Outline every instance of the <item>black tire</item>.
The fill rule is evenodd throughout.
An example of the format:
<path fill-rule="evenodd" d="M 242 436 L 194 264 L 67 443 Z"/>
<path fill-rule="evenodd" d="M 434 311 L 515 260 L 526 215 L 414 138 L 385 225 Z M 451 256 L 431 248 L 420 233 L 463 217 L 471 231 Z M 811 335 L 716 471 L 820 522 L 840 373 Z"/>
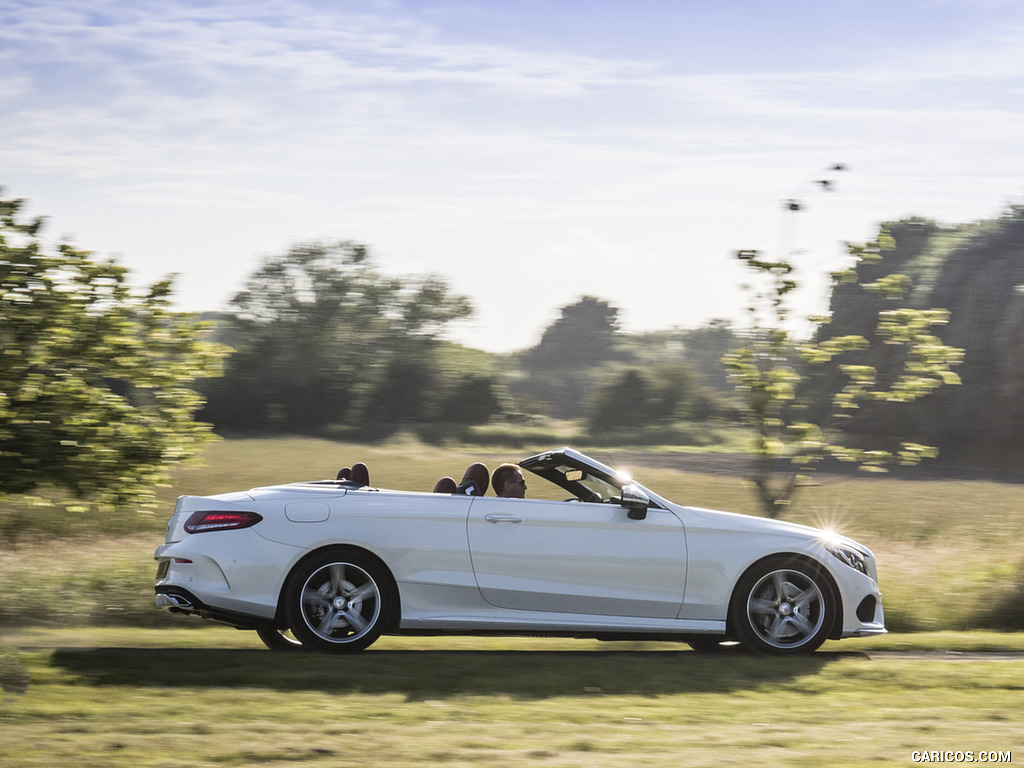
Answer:
<path fill-rule="evenodd" d="M 738 582 L 730 608 L 730 628 L 744 647 L 755 652 L 775 654 L 812 653 L 824 642 L 833 624 L 838 604 L 831 584 L 820 566 L 801 558 L 770 558 L 754 565 Z"/>
<path fill-rule="evenodd" d="M 295 651 L 304 649 L 301 643 L 289 630 L 273 628 L 261 628 L 256 630 L 258 636 L 267 648 L 274 651 Z"/>
<path fill-rule="evenodd" d="M 380 636 L 387 624 L 393 605 L 389 579 L 384 569 L 373 560 L 359 553 L 345 550 L 333 550 L 321 553 L 303 562 L 292 572 L 284 589 L 285 615 L 294 635 L 305 648 L 332 653 L 354 652 L 366 648 Z"/>

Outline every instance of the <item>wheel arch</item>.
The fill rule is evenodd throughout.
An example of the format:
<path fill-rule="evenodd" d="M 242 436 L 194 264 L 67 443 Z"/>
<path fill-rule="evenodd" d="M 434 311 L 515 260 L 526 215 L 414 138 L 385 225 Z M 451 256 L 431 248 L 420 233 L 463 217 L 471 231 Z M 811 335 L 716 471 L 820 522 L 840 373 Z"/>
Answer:
<path fill-rule="evenodd" d="M 727 610 L 727 625 L 726 636 L 735 636 L 732 606 L 736 598 L 738 588 L 748 573 L 770 561 L 776 560 L 790 562 L 804 563 L 813 567 L 822 575 L 832 593 L 836 608 L 832 623 L 826 635 L 828 639 L 838 640 L 842 635 L 844 611 L 842 594 L 834 577 L 822 561 L 807 553 L 788 551 L 782 551 L 766 555 L 749 564 L 739 575 L 734 584 L 730 595 Z"/>
<path fill-rule="evenodd" d="M 391 611 L 384 624 L 385 632 L 397 630 L 401 622 L 401 598 L 397 582 L 391 570 L 382 558 L 372 551 L 360 546 L 342 543 L 333 543 L 320 546 L 307 552 L 294 563 L 283 580 L 278 594 L 275 617 L 275 621 L 282 625 L 286 625 L 285 610 L 285 596 L 288 586 L 293 574 L 308 561 L 327 552 L 337 552 L 358 554 L 371 560 L 380 567 L 387 580 L 386 586 L 391 594 Z"/>

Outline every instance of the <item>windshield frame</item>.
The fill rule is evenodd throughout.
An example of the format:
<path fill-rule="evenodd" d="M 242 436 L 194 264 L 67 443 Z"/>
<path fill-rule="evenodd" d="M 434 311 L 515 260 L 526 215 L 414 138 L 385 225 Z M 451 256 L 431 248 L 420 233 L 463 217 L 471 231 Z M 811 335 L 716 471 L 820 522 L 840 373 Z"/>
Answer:
<path fill-rule="evenodd" d="M 650 496 L 652 507 L 665 509 L 662 499 L 636 483 L 626 474 L 601 463 L 571 448 L 562 448 L 534 455 L 519 462 L 519 466 L 556 485 L 581 501 L 592 503 L 621 503 L 622 487 L 635 484 Z M 574 473 L 583 473 L 577 478 Z"/>

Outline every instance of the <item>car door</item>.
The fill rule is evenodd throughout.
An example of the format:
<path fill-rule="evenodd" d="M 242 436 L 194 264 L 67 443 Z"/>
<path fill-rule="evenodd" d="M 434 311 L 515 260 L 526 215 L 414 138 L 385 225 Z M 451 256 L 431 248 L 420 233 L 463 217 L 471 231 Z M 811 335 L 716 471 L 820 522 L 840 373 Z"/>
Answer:
<path fill-rule="evenodd" d="M 530 500 L 482 497 L 474 499 L 468 518 L 468 538 L 476 580 L 486 601 L 495 607 L 520 610 L 653 618 L 676 618 L 684 595 L 686 568 L 686 540 L 682 523 L 673 513 L 652 507 L 644 520 L 628 519 L 627 510 L 617 504 Z"/>

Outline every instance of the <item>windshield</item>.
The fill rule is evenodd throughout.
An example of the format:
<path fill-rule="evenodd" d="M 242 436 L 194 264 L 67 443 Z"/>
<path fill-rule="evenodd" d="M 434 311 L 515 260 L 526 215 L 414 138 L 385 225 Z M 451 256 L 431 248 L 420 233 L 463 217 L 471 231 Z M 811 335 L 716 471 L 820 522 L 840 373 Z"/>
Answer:
<path fill-rule="evenodd" d="M 633 482 L 629 477 L 570 449 L 562 449 L 530 457 L 520 462 L 520 466 L 553 483 L 568 492 L 581 501 L 595 503 L 619 503 L 623 486 Z"/>
<path fill-rule="evenodd" d="M 611 500 L 620 496 L 620 487 L 609 482 L 604 478 L 592 475 L 574 466 L 562 463 L 550 466 L 545 477 L 571 492 L 583 501 L 599 503 Z"/>

